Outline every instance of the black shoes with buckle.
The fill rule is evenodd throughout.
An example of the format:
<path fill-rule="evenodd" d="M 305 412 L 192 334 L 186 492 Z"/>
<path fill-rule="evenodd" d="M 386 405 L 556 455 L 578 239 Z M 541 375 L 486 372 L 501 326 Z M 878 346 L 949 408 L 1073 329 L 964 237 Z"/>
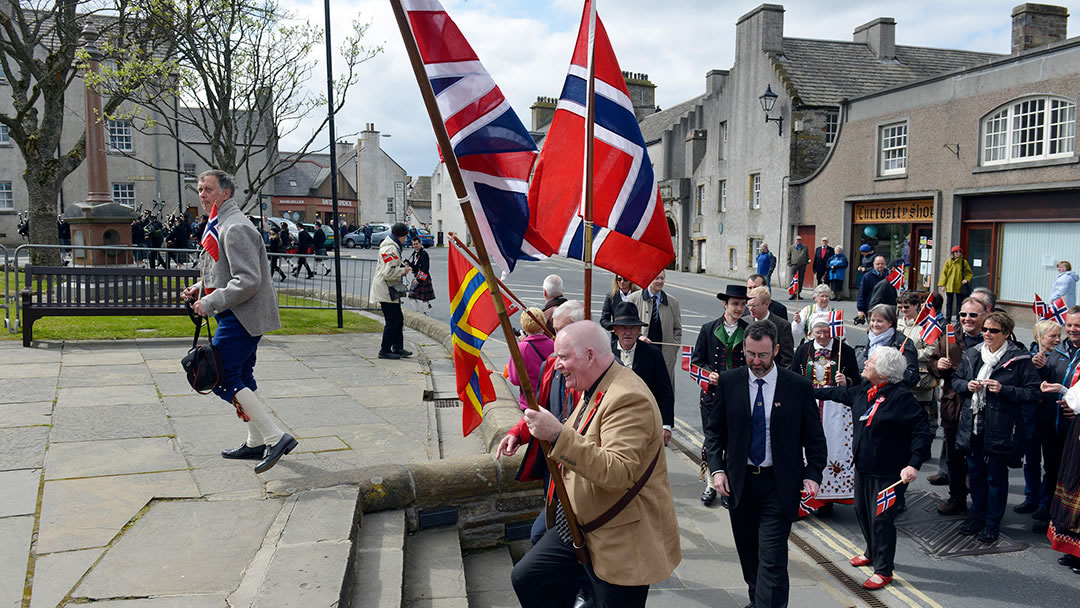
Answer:
<path fill-rule="evenodd" d="M 297 440 L 286 432 L 282 437 L 275 445 L 267 447 L 265 457 L 255 466 L 255 473 L 259 474 L 267 471 L 273 467 L 281 457 L 291 452 L 298 444 Z"/>
<path fill-rule="evenodd" d="M 247 446 L 245 441 L 238 448 L 222 450 L 221 454 L 223 458 L 230 459 L 261 460 L 265 456 L 266 445 L 251 447 Z"/>

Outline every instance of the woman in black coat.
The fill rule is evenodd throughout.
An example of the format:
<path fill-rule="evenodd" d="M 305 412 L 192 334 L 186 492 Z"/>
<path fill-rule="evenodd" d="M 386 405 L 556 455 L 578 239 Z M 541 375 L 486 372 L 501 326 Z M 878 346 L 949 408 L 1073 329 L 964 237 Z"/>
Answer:
<path fill-rule="evenodd" d="M 635 285 L 627 278 L 622 276 L 616 275 L 613 279 L 613 284 L 612 289 L 605 298 L 602 309 L 602 314 L 600 320 L 601 326 L 610 331 L 612 327 L 613 312 L 617 304 L 626 301 L 629 295 L 640 288 Z"/>
<path fill-rule="evenodd" d="M 952 378 L 952 385 L 962 403 L 956 442 L 957 447 L 968 454 L 968 483 L 972 502 L 967 518 L 958 531 L 964 535 L 977 535 L 980 542 L 991 543 L 997 540 L 1009 492 L 1009 465 L 1019 466 L 1023 447 L 1022 407 L 1040 398 L 1040 378 L 1026 349 L 1008 339 L 1015 324 L 1005 311 L 993 311 L 985 317 L 983 327 L 983 342 L 964 351 L 960 369 Z"/>
<path fill-rule="evenodd" d="M 412 241 L 414 251 L 407 263 L 414 274 L 414 280 L 409 288 L 408 296 L 415 310 L 426 314 L 433 306 L 429 303 L 436 298 L 434 291 L 430 274 L 430 260 L 429 255 L 423 247 L 420 237 L 415 237 Z M 422 304 L 426 303 L 426 311 Z"/>
<path fill-rule="evenodd" d="M 855 477 L 855 509 L 866 544 L 865 552 L 850 559 L 850 563 L 856 567 L 872 565 L 875 573 L 862 584 L 867 589 L 880 589 L 892 580 L 896 540 L 895 517 L 903 510 L 905 486 L 917 478 L 919 468 L 929 456 L 932 437 L 927 416 L 908 388 L 902 382 L 907 366 L 906 358 L 894 347 L 882 347 L 875 350 L 863 367 L 861 383 L 845 387 L 814 389 L 815 398 L 835 401 L 851 406 L 853 418 Z M 899 480 L 904 481 L 890 490 L 895 494 L 895 503 L 877 515 L 878 494 Z M 842 385 L 855 380 L 839 374 L 836 381 Z"/>
<path fill-rule="evenodd" d="M 902 383 L 909 388 L 915 387 L 919 380 L 918 356 L 913 343 L 906 339 L 905 335 L 897 330 L 897 314 L 895 306 L 880 304 L 871 308 L 868 315 L 867 343 L 854 347 L 858 367 L 862 369 L 869 357 L 878 348 L 882 346 L 890 346 L 902 351 L 907 363 Z"/>

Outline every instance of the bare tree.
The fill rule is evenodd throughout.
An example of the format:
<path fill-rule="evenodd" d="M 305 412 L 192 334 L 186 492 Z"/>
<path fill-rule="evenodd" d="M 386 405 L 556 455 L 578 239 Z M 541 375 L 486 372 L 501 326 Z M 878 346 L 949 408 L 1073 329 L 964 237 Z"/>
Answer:
<path fill-rule="evenodd" d="M 257 194 L 281 173 L 296 163 L 314 144 L 329 119 L 325 95 L 313 92 L 306 86 L 316 62 L 312 58 L 324 40 L 322 28 L 298 22 L 274 0 L 131 0 L 141 22 L 169 44 L 151 54 L 142 49 L 105 48 L 105 52 L 124 57 L 116 65 L 103 67 L 98 84 L 104 92 L 123 96 L 132 103 L 110 113 L 108 118 L 131 120 L 135 130 L 159 130 L 176 140 L 205 164 L 231 173 L 250 184 L 248 192 L 238 192 L 236 199 L 243 210 L 255 206 Z M 356 67 L 381 52 L 383 47 L 361 44 L 370 24 L 354 18 L 350 33 L 344 37 L 341 52 L 345 59 L 342 73 L 334 81 L 335 113 L 343 106 L 348 89 L 357 82 Z M 303 119 L 322 114 L 323 119 L 306 138 L 298 153 L 282 159 L 277 154 L 277 140 L 299 129 Z M 176 172 L 176 167 L 156 167 L 149 159 L 133 157 L 154 169 Z"/>
<path fill-rule="evenodd" d="M 128 0 L 21 0 L 17 1 L 0 1 L 0 63 L 12 96 L 12 110 L 0 112 L 0 123 L 8 128 L 10 138 L 20 150 L 26 165 L 23 178 L 29 197 L 30 242 L 55 244 L 59 241 L 56 226 L 56 205 L 64 180 L 85 160 L 85 132 L 70 149 L 60 150 L 68 87 L 80 85 L 80 35 L 87 19 L 93 18 L 103 38 L 116 47 L 151 49 L 154 41 L 133 22 Z M 124 99 L 119 95 L 103 96 L 103 112 L 115 111 Z M 55 253 L 38 260 L 54 264 L 60 257 Z"/>

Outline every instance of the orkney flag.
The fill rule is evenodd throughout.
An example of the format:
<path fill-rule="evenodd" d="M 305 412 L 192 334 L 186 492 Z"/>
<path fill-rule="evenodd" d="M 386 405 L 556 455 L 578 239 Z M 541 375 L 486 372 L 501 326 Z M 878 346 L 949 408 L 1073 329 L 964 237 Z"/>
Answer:
<path fill-rule="evenodd" d="M 546 253 L 584 260 L 585 176 L 590 58 L 595 68 L 592 259 L 595 265 L 629 278 L 638 285 L 648 285 L 675 257 L 655 177 L 624 78 L 603 25 L 593 9 L 592 0 L 586 0 L 575 48 L 553 121 L 546 136 L 529 192 L 530 222 L 552 247 Z"/>
<path fill-rule="evenodd" d="M 418 83 L 422 88 L 430 87 L 438 107 L 438 119 L 445 128 L 483 239 L 491 258 L 507 273 L 513 270 L 517 260 L 542 258 L 541 252 L 551 248 L 530 227 L 527 197 L 529 175 L 538 153 L 534 141 L 459 29 L 437 0 L 400 0 L 411 31 L 402 33 L 414 37 L 427 77 Z"/>
<path fill-rule="evenodd" d="M 215 262 L 219 260 L 219 251 L 217 206 L 215 203 L 212 208 L 208 217 L 208 221 L 203 233 L 200 243 L 203 248 Z"/>

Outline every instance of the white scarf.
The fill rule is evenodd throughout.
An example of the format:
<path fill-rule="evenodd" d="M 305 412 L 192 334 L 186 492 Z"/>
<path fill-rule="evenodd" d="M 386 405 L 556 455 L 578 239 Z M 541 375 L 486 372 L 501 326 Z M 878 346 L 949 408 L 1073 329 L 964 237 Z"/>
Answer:
<path fill-rule="evenodd" d="M 981 355 L 981 359 L 983 364 L 976 376 L 976 380 L 983 381 L 989 379 L 992 372 L 1001 361 L 1007 349 L 1005 344 L 1003 343 L 996 353 L 991 353 L 985 342 L 977 346 Z M 973 415 L 978 415 L 985 406 L 986 394 L 986 387 L 981 385 L 978 390 L 973 393 L 971 404 L 971 408 Z"/>
<path fill-rule="evenodd" d="M 895 332 L 894 328 L 890 327 L 885 331 L 880 334 L 876 335 L 868 333 L 869 342 L 867 352 L 867 359 L 869 359 L 870 355 L 880 346 L 888 345 L 893 339 Z"/>

